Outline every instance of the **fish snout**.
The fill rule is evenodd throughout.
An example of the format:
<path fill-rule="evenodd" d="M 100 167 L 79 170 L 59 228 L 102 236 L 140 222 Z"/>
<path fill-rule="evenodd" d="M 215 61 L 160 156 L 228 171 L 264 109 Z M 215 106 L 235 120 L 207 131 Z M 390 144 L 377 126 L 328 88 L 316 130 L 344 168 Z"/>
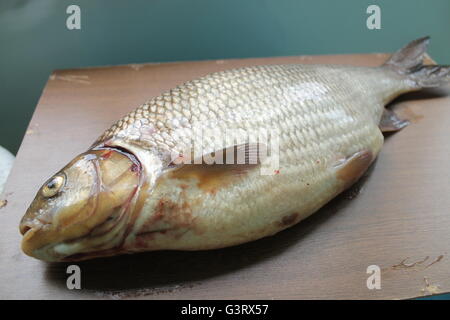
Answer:
<path fill-rule="evenodd" d="M 19 224 L 19 230 L 22 236 L 21 247 L 24 253 L 32 257 L 39 258 L 44 253 L 40 251 L 45 247 L 44 251 L 48 251 L 48 247 L 50 247 L 54 238 L 54 231 L 55 227 L 53 221 L 54 211 L 47 208 L 42 208 L 40 209 L 36 208 L 37 204 L 36 199 L 30 206 L 25 214 Z M 49 257 L 46 257 L 46 260 L 54 260 Z"/>
<path fill-rule="evenodd" d="M 53 216 L 53 212 L 50 210 L 45 210 L 36 208 L 39 204 L 35 203 L 39 201 L 34 200 L 21 220 L 19 226 L 19 230 L 22 235 L 24 235 L 31 229 L 40 229 L 44 227 L 47 228 L 52 224 Z"/>
<path fill-rule="evenodd" d="M 35 243 L 34 239 L 36 236 L 36 234 L 39 230 L 39 228 L 26 223 L 20 225 L 20 230 L 23 236 L 21 243 L 21 247 L 24 253 L 28 255 L 29 256 L 35 256 L 35 250 L 37 249 L 35 245 L 33 244 Z"/>

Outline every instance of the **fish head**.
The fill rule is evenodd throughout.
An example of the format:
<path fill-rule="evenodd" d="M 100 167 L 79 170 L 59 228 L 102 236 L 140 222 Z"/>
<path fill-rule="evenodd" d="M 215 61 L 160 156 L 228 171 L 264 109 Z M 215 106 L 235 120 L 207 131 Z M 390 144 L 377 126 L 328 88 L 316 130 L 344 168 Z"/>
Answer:
<path fill-rule="evenodd" d="M 76 157 L 66 166 L 43 184 L 21 221 L 19 229 L 23 236 L 22 243 L 22 250 L 28 255 L 46 261 L 63 261 L 82 260 L 84 255 L 88 256 L 100 252 L 104 255 L 108 255 L 107 251 L 119 245 L 126 227 L 133 200 L 138 191 L 141 172 L 140 162 L 131 154 L 119 149 L 106 147 L 99 149 L 93 149 Z"/>

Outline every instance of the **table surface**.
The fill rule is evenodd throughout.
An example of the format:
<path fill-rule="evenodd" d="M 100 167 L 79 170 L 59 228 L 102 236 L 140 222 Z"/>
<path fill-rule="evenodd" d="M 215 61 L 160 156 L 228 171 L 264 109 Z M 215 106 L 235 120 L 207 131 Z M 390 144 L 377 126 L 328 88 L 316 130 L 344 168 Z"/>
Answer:
<path fill-rule="evenodd" d="M 382 63 L 389 56 L 385 54 L 309 56 L 132 65 L 55 71 L 49 78 L 25 136 L 1 199 L 3 206 L 0 210 L 0 298 L 43 299 L 127 298 L 150 299 L 283 299 L 333 299 L 402 299 L 441 293 L 450 291 L 450 200 L 449 167 L 450 88 L 433 89 L 406 95 L 395 101 L 392 107 L 413 123 L 407 128 L 388 137 L 376 163 L 359 183 L 301 223 L 272 237 L 226 249 L 198 252 L 161 251 L 87 261 L 78 264 L 81 269 L 81 290 L 68 290 L 66 284 L 68 263 L 44 263 L 24 255 L 20 250 L 19 221 L 41 184 L 76 155 L 84 151 L 110 124 L 148 99 L 178 84 L 214 71 L 259 64 L 286 63 L 330 63 L 374 66 Z M 381 268 L 381 290 L 367 289 L 367 267 L 375 264 Z"/>

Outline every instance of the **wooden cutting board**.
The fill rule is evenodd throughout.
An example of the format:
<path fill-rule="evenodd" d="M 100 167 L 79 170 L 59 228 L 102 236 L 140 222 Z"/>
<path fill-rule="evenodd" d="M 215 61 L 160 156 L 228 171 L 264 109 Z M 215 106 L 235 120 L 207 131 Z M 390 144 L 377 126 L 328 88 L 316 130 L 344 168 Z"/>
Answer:
<path fill-rule="evenodd" d="M 395 109 L 411 120 L 412 124 L 400 132 L 389 136 L 375 166 L 357 185 L 305 221 L 272 237 L 232 248 L 202 252 L 154 252 L 77 263 L 81 269 L 81 290 L 68 290 L 66 286 L 66 264 L 46 263 L 28 257 L 20 251 L 19 221 L 41 184 L 76 155 L 86 150 L 95 139 L 116 120 L 148 99 L 178 84 L 214 71 L 259 64 L 288 63 L 327 63 L 375 66 L 387 59 L 387 54 L 311 56 L 132 65 L 55 71 L 50 77 L 41 97 L 22 144 L 2 198 L 8 202 L 0 211 L 0 298 L 46 299 L 53 298 L 180 299 L 300 299 L 332 298 L 343 299 L 403 299 L 450 291 L 450 88 L 434 89 L 403 96 L 394 105 Z M 378 265 L 381 271 L 381 290 L 369 290 L 366 284 L 369 265 Z"/>

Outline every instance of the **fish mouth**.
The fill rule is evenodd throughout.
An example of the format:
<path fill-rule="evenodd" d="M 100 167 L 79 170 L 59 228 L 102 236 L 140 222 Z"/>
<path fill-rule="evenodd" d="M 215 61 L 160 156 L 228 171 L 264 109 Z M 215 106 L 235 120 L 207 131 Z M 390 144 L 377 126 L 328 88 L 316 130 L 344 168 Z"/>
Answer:
<path fill-rule="evenodd" d="M 31 220 L 33 221 L 28 220 L 21 222 L 19 226 L 19 230 L 22 236 L 25 236 L 30 230 L 34 229 L 35 231 L 39 230 L 43 228 L 47 228 L 51 226 L 51 222 L 44 221 L 38 216 Z"/>
<path fill-rule="evenodd" d="M 23 252 L 27 255 L 34 258 L 48 262 L 67 262 L 80 261 L 100 257 L 116 255 L 120 250 L 124 239 L 120 231 L 127 224 L 126 216 L 126 212 L 122 212 L 119 219 L 112 225 L 110 229 L 100 234 L 95 234 L 95 231 L 103 227 L 104 224 L 99 225 L 86 235 L 73 239 L 63 239 L 56 241 L 46 241 L 43 243 L 39 240 L 49 235 L 51 236 L 54 232 L 52 224 L 25 223 L 20 225 L 20 231 L 22 235 L 21 247 Z M 118 243 L 114 242 L 118 239 Z"/>
<path fill-rule="evenodd" d="M 33 227 L 26 224 L 21 224 L 19 228 L 20 232 L 22 236 L 25 236 L 27 232 L 29 232 Z"/>
<path fill-rule="evenodd" d="M 37 237 L 43 232 L 48 232 L 52 228 L 52 224 L 49 222 L 45 222 L 41 220 L 36 216 L 33 220 L 29 220 L 22 222 L 19 226 L 19 230 L 22 236 L 21 247 L 24 253 L 28 255 L 33 257 L 35 256 L 35 252 L 38 248 L 34 243 L 33 239 Z"/>
<path fill-rule="evenodd" d="M 27 255 L 34 258 L 48 262 L 67 262 L 80 261 L 100 257 L 116 255 L 120 248 L 120 247 L 114 245 L 110 248 L 98 250 L 95 246 L 91 247 L 87 250 L 86 249 L 84 241 L 96 240 L 91 238 L 90 235 L 84 236 L 80 238 L 61 242 L 50 242 L 43 245 L 36 245 L 33 241 L 35 237 L 39 238 L 45 231 L 38 227 L 25 226 L 21 245 L 22 251 Z M 82 248 L 83 252 L 77 252 L 78 250 L 73 251 L 69 250 L 68 252 L 64 249 L 72 246 Z"/>
<path fill-rule="evenodd" d="M 37 227 L 33 227 L 28 225 L 22 226 L 21 224 L 21 232 L 23 236 L 21 243 L 21 247 L 23 252 L 29 256 L 48 261 L 52 261 L 56 260 L 50 255 L 42 253 L 48 251 L 48 249 L 44 251 L 43 248 L 39 248 L 33 245 L 33 239 L 36 235 L 42 228 Z"/>

